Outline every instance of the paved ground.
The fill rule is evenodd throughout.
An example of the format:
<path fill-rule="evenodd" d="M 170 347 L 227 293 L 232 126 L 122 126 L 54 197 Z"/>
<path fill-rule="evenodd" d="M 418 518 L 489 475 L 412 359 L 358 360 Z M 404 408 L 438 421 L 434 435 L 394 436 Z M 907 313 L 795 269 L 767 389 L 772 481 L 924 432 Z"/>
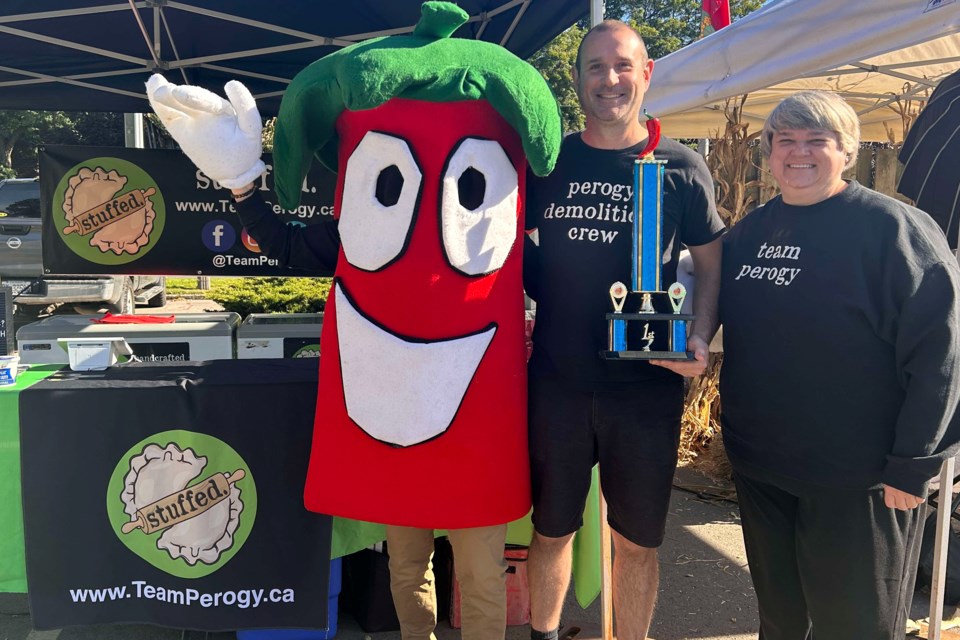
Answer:
<path fill-rule="evenodd" d="M 660 551 L 661 584 L 658 604 L 649 638 L 656 640 L 755 640 L 757 625 L 756 604 L 743 549 L 737 504 L 710 496 L 712 491 L 699 494 L 679 487 L 698 488 L 712 483 L 689 468 L 678 472 L 672 499 L 666 540 Z M 148 626 L 123 625 L 82 627 L 51 631 L 32 631 L 25 595 L 0 593 L 0 640 L 233 640 L 234 633 L 213 633 L 185 632 Z M 579 626 L 584 630 L 576 640 L 599 639 L 600 608 L 598 600 L 585 610 L 579 607 L 570 591 L 565 608 L 564 619 L 566 624 Z M 349 615 L 341 613 L 338 638 L 344 640 L 400 640 L 399 632 L 366 634 Z M 914 599 L 914 618 L 925 617 L 929 600 L 919 593 Z M 508 628 L 507 640 L 526 640 L 529 636 L 529 626 Z M 437 631 L 438 640 L 453 640 L 461 636 L 443 621 Z"/>
<path fill-rule="evenodd" d="M 672 498 L 670 522 L 666 541 L 660 553 L 661 569 L 661 589 L 651 637 L 657 640 L 747 640 L 755 637 L 757 623 L 753 594 L 742 546 L 736 505 L 730 502 L 701 498 L 687 490 L 675 489 Z M 182 636 L 180 631 L 144 626 L 102 626 L 38 632 L 31 629 L 25 595 L 0 594 L 0 640 L 179 640 Z M 583 611 L 570 593 L 563 621 L 582 627 L 584 631 L 577 639 L 597 638 L 600 619 L 599 601 Z M 399 632 L 365 634 L 351 617 L 343 614 L 337 638 L 345 640 L 400 640 Z M 710 483 L 706 478 L 682 469 L 677 478 L 680 485 L 702 485 Z M 507 640 L 526 640 L 529 636 L 529 627 L 510 627 Z M 442 623 L 437 635 L 439 640 L 459 639 L 459 632 Z M 209 640 L 229 640 L 233 634 L 209 634 Z M 208 636 L 195 632 L 184 635 L 184 639 L 197 640 Z"/>
<path fill-rule="evenodd" d="M 654 640 L 754 640 L 758 624 L 754 595 L 742 543 L 737 504 L 718 498 L 729 487 L 718 487 L 691 469 L 680 469 L 672 497 L 666 540 L 660 551 L 661 589 L 650 636 Z M 25 595 L 0 594 L 0 640 L 232 640 L 234 633 L 206 634 L 132 625 L 87 627 L 41 632 L 32 630 Z M 592 640 L 599 637 L 600 609 L 598 600 L 585 610 L 578 606 L 571 591 L 565 607 L 564 622 L 585 629 L 576 640 Z M 350 616 L 341 614 L 338 638 L 345 640 L 400 640 L 399 632 L 365 634 Z M 159 309 L 140 309 L 140 313 L 178 313 L 216 310 L 216 304 L 206 300 L 172 300 L 166 307 Z M 919 595 L 914 600 L 913 618 L 926 617 L 927 596 Z M 529 636 L 529 626 L 508 628 L 507 640 L 526 640 Z M 437 631 L 438 640 L 452 640 L 461 636 L 444 622 Z"/>
<path fill-rule="evenodd" d="M 155 308 L 137 307 L 137 314 L 157 314 L 159 315 L 173 313 L 199 313 L 209 311 L 222 311 L 223 307 L 212 300 L 195 298 L 191 298 L 169 297 L 166 306 Z"/>

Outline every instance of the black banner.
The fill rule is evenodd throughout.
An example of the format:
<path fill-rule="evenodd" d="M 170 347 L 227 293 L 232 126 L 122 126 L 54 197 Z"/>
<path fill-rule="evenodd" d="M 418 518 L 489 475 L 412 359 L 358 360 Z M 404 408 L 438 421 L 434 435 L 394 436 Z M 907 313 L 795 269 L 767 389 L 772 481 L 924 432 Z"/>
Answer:
<path fill-rule="evenodd" d="M 240 275 L 307 275 L 282 267 L 262 254 L 254 241 L 242 229 L 227 191 L 194 167 L 181 151 L 50 145 L 40 148 L 43 265 L 47 274 Z M 289 224 L 308 225 L 332 218 L 336 176 L 315 162 L 303 185 L 300 207 L 293 211 L 281 209 L 273 192 L 272 155 L 266 154 L 267 173 L 258 181 L 265 199 L 274 206 L 275 213 Z"/>
<path fill-rule="evenodd" d="M 283 339 L 283 346 L 284 358 L 311 358 L 320 356 L 320 343 L 319 336 L 315 338 L 295 337 L 288 337 Z"/>
<path fill-rule="evenodd" d="M 302 496 L 310 446 L 317 384 L 317 360 L 285 360 L 244 360 L 128 365 L 101 372 L 62 372 L 22 392 L 20 400 L 23 511 L 28 587 L 34 628 L 43 629 L 82 624 L 133 622 L 202 630 L 291 627 L 326 628 L 331 518 L 305 511 Z"/>

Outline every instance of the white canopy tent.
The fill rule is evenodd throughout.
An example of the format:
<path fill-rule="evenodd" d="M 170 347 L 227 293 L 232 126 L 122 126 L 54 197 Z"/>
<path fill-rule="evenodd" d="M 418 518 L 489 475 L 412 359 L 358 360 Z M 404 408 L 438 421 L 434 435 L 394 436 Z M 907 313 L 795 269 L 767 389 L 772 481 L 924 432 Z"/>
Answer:
<path fill-rule="evenodd" d="M 804 89 L 838 90 L 860 115 L 864 140 L 902 142 L 904 134 L 901 112 L 915 108 L 943 78 L 960 67 L 960 0 L 779 0 L 770 3 L 721 30 L 657 61 L 652 83 L 644 101 L 645 109 L 662 118 L 664 133 L 673 137 L 700 138 L 713 136 L 725 127 L 725 99 L 748 93 L 741 120 L 750 124 L 749 132 L 759 131 L 765 117 L 782 98 Z"/>

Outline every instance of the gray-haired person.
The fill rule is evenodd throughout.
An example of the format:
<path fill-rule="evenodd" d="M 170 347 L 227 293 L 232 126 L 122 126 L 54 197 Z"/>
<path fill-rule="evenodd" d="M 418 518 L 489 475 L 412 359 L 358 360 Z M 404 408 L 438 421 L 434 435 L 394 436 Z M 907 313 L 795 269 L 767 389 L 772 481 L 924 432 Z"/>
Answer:
<path fill-rule="evenodd" d="M 762 640 L 902 639 L 915 578 L 927 483 L 946 456 L 954 454 L 960 432 L 954 416 L 960 390 L 960 314 L 958 310 L 959 267 L 939 227 L 926 213 L 840 177 L 855 162 L 859 144 L 859 123 L 855 111 L 834 93 L 812 91 L 795 94 L 776 107 L 764 125 L 760 143 L 782 193 L 746 217 L 725 236 L 720 303 L 725 352 L 721 381 L 723 435 L 737 484 L 746 550 L 758 599 Z"/>

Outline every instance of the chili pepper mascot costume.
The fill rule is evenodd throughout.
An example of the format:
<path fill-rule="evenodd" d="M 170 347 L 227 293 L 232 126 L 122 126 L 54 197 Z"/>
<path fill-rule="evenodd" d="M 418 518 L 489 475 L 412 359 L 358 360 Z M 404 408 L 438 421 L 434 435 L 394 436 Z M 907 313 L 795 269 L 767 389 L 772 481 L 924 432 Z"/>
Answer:
<path fill-rule="evenodd" d="M 420 528 L 468 528 L 501 524 L 525 515 L 530 506 L 526 421 L 526 386 L 522 279 L 523 201 L 527 162 L 537 176 L 551 171 L 560 146 L 561 124 L 557 105 L 546 83 L 534 69 L 498 45 L 449 37 L 469 16 L 451 3 L 427 2 L 413 34 L 368 40 L 331 54 L 302 70 L 286 90 L 276 125 L 274 156 L 277 195 L 284 209 L 296 208 L 304 178 L 314 157 L 338 173 L 335 207 L 340 245 L 322 332 L 318 404 L 304 501 L 310 510 L 349 518 Z M 203 89 L 171 86 L 155 76 L 147 86 L 154 108 L 194 162 L 209 174 L 218 162 L 235 162 L 240 153 L 219 154 L 191 148 L 217 127 L 175 133 L 179 115 L 168 92 L 180 92 L 181 103 L 199 104 L 184 93 Z M 259 145 L 259 119 L 252 97 L 238 82 L 226 87 L 229 103 L 206 92 L 221 103 L 218 110 L 236 113 L 221 135 L 234 137 L 238 128 Z M 210 176 L 236 189 L 252 181 L 262 170 L 259 146 L 235 169 Z"/>

